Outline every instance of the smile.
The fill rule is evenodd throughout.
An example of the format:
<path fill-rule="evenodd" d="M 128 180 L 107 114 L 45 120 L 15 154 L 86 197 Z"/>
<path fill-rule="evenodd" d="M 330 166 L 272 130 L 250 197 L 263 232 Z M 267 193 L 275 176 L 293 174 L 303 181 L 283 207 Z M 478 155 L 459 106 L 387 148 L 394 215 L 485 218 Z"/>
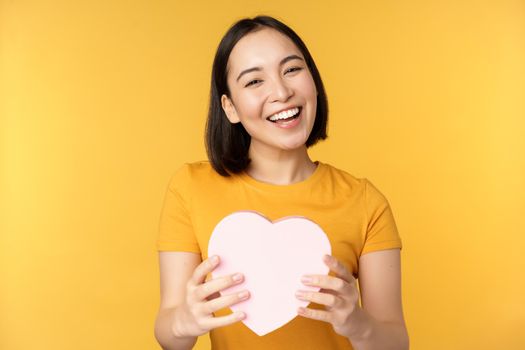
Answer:
<path fill-rule="evenodd" d="M 295 108 L 291 110 L 299 110 L 299 112 L 294 115 L 291 116 L 283 119 L 278 119 L 274 121 L 271 121 L 268 117 L 268 119 L 272 124 L 272 125 L 281 129 L 286 129 L 290 130 L 301 124 L 302 116 L 302 108 L 298 107 L 300 108 Z"/>
<path fill-rule="evenodd" d="M 267 120 L 268 120 L 275 123 L 278 121 L 286 121 L 291 120 L 295 118 L 299 115 L 302 108 L 303 107 L 296 107 L 288 110 L 277 113 L 267 118 Z"/>

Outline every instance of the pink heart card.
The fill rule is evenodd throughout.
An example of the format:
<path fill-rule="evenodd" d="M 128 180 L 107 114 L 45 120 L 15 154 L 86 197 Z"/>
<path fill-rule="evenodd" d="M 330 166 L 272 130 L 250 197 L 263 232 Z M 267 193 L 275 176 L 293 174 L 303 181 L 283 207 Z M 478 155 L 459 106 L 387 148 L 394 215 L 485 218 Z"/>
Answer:
<path fill-rule="evenodd" d="M 229 307 L 233 312 L 242 311 L 247 314 L 242 322 L 257 335 L 262 336 L 283 326 L 296 317 L 298 307 L 306 307 L 310 302 L 298 300 L 295 296 L 296 290 L 319 291 L 318 287 L 306 286 L 300 280 L 303 275 L 310 274 L 328 275 L 329 269 L 322 259 L 325 254 L 331 255 L 331 245 L 327 236 L 318 224 L 309 219 L 299 216 L 288 216 L 272 222 L 261 214 L 253 211 L 237 211 L 223 218 L 215 227 L 209 241 L 208 256 L 219 255 L 220 263 L 211 274 L 214 278 L 239 272 L 244 275 L 244 282 L 222 290 L 221 295 L 233 294 L 245 289 L 250 292 L 250 298 Z"/>

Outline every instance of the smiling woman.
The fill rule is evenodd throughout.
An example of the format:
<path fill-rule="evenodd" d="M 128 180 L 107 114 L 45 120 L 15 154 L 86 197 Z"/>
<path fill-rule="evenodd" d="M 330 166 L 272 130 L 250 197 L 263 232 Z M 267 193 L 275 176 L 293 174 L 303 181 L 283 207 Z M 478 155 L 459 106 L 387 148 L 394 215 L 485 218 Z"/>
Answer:
<path fill-rule="evenodd" d="M 282 156 L 286 154 L 275 148 L 277 141 L 288 150 L 293 149 L 300 143 L 300 153 L 306 154 L 306 149 L 320 140 L 327 139 L 326 130 L 328 114 L 328 104 L 322 80 L 313 59 L 301 38 L 288 26 L 270 17 L 260 16 L 250 20 L 241 20 L 232 26 L 220 42 L 213 64 L 209 115 L 207 124 L 206 146 L 211 164 L 218 173 L 225 176 L 247 170 L 254 177 L 256 169 L 247 169 L 249 163 L 260 151 Z M 283 123 L 266 123 L 269 117 L 295 107 L 300 108 L 301 115 L 298 121 L 288 126 Z M 289 129 L 287 133 L 281 132 L 281 137 L 269 140 L 267 134 L 281 129 Z M 312 162 L 308 160 L 312 171 Z M 274 164 L 280 168 L 283 164 Z"/>
<path fill-rule="evenodd" d="M 221 96 L 222 106 L 230 123 L 234 124 L 240 122 L 252 140 L 248 152 L 249 159 L 280 159 L 291 156 L 290 149 L 305 154 L 306 144 L 314 124 L 317 105 L 317 90 L 311 74 L 299 49 L 288 37 L 273 28 L 263 28 L 244 36 L 231 51 L 227 68 L 227 77 L 229 92 Z M 298 116 L 294 121 L 276 123 L 269 118 L 273 117 L 279 119 L 292 117 L 293 114 Z M 249 166 L 248 171 L 257 171 Z M 297 115 L 299 107 L 303 112 Z"/>
<path fill-rule="evenodd" d="M 292 29 L 272 17 L 260 16 L 238 21 L 227 32 L 220 43 L 213 63 L 209 112 L 206 130 L 206 143 L 209 160 L 183 164 L 171 178 L 165 197 L 158 240 L 161 278 L 161 302 L 154 333 L 164 349 L 192 349 L 198 336 L 209 333 L 214 349 L 289 349 L 294 346 L 303 349 L 408 349 L 408 339 L 401 303 L 400 249 L 402 245 L 389 203 L 382 193 L 366 178 L 358 178 L 329 164 L 310 160 L 307 149 L 326 137 L 328 114 L 327 100 L 320 75 L 306 46 Z M 231 312 L 230 307 L 252 297 L 252 289 L 230 294 L 224 291 L 233 286 L 243 287 L 244 277 L 241 265 L 239 273 L 208 279 L 205 278 L 223 261 L 223 257 L 207 255 L 210 236 L 221 220 L 243 210 L 257 212 L 274 224 L 290 216 L 300 216 L 318 225 L 326 235 L 331 245 L 333 255 L 311 259 L 330 268 L 330 275 L 305 274 L 303 280 L 304 290 L 297 290 L 295 297 L 310 304 L 305 308 L 300 308 L 287 323 L 263 336 L 256 335 L 243 321 L 250 316 L 242 312 Z M 295 241 L 287 256 L 291 259 L 298 259 L 302 241 Z M 264 266 L 268 261 L 249 261 Z"/>

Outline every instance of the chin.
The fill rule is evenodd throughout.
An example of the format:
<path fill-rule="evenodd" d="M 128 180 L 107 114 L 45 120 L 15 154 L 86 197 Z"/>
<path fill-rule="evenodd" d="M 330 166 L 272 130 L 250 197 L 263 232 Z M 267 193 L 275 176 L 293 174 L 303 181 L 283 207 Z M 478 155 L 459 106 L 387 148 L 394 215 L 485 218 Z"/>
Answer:
<path fill-rule="evenodd" d="M 280 148 L 284 150 L 295 150 L 303 147 L 307 147 L 304 145 L 306 144 L 306 140 L 303 141 L 295 143 L 288 143 L 280 145 L 279 149 Z"/>

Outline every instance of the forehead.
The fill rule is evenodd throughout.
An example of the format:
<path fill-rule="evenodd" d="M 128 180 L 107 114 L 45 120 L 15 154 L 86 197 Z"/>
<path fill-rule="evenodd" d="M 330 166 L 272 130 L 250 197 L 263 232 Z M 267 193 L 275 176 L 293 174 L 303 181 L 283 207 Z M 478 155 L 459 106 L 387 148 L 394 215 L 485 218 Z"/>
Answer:
<path fill-rule="evenodd" d="M 304 58 L 301 52 L 290 38 L 274 29 L 270 28 L 265 28 L 248 34 L 238 41 L 232 50 L 228 62 L 228 71 L 234 74 L 244 69 L 254 66 L 262 66 L 276 64 L 287 55 L 294 54 Z"/>

